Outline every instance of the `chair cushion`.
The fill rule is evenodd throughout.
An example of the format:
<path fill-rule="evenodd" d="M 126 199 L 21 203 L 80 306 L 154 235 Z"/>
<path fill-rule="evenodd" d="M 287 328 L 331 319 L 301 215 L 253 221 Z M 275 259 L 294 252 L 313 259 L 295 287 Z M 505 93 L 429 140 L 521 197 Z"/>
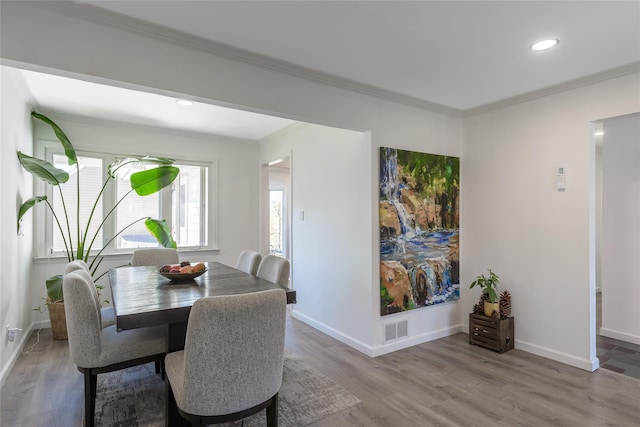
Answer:
<path fill-rule="evenodd" d="M 125 361 L 166 352 L 167 347 L 166 336 L 166 328 L 161 326 L 135 329 L 117 332 L 115 325 L 111 325 L 103 329 L 101 333 L 101 340 L 102 350 L 98 359 L 93 367 L 101 367 Z"/>

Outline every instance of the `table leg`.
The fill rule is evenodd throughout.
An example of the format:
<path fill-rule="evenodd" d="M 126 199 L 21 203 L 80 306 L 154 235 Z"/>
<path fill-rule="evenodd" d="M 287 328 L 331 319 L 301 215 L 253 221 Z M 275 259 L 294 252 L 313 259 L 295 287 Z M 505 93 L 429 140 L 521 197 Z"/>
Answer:
<path fill-rule="evenodd" d="M 170 352 L 179 351 L 184 349 L 186 334 L 187 322 L 181 322 L 177 323 L 172 323 L 168 324 L 168 334 L 167 351 Z"/>

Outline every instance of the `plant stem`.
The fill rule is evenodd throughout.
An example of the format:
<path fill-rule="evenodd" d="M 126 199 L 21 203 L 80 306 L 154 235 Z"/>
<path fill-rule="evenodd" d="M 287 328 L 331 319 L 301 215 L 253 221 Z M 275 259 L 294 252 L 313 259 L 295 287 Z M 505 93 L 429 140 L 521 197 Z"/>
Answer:
<path fill-rule="evenodd" d="M 49 199 L 45 200 L 57 224 L 61 234 L 67 255 L 69 263 L 73 260 L 71 258 L 72 252 L 70 252 L 62 227 L 56 214 L 52 206 L 48 200 Z"/>
<path fill-rule="evenodd" d="M 68 217 L 65 200 L 63 194 L 61 187 L 61 185 L 57 185 L 56 187 L 58 188 L 60 194 L 61 200 L 63 206 L 63 210 L 65 215 L 66 222 L 68 235 L 69 239 L 69 251 L 71 255 L 71 258 L 76 259 L 74 258 L 73 257 L 73 247 L 71 235 L 69 222 Z M 64 234 L 61 229 L 61 233 L 63 234 L 63 240 L 64 238 Z"/>
<path fill-rule="evenodd" d="M 88 232 L 95 210 L 102 195 L 108 183 L 112 177 L 108 176 L 103 185 L 94 203 L 88 220 L 86 226 L 85 232 L 82 241 L 83 249 L 84 249 Z M 99 227 L 94 236 L 93 240 L 92 240 L 88 250 L 84 251 L 86 254 L 83 261 L 87 262 L 89 257 L 90 249 L 101 227 Z"/>

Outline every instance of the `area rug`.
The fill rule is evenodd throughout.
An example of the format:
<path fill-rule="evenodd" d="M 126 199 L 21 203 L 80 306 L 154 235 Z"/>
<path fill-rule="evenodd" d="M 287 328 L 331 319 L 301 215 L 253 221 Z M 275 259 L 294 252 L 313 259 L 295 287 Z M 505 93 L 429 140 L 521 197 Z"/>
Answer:
<path fill-rule="evenodd" d="M 96 426 L 103 427 L 164 426 L 165 383 L 156 374 L 152 363 L 106 374 L 98 375 L 98 381 L 96 403 Z M 285 354 L 282 386 L 279 395 L 279 425 L 286 427 L 303 427 L 360 403 L 359 399 L 308 364 L 301 355 Z M 266 419 L 264 411 L 244 420 L 244 427 L 259 427 L 266 426 Z M 242 425 L 239 421 L 234 423 L 219 424 L 222 427 L 236 427 Z"/>

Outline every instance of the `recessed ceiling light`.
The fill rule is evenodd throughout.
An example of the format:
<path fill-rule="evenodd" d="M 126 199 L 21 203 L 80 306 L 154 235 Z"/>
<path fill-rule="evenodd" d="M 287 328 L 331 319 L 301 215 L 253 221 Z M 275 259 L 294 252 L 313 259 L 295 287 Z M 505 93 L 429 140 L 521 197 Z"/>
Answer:
<path fill-rule="evenodd" d="M 546 50 L 551 48 L 555 46 L 559 43 L 559 39 L 548 39 L 546 40 L 542 40 L 533 44 L 530 49 L 537 51 Z"/>
<path fill-rule="evenodd" d="M 193 104 L 193 102 L 189 100 L 183 99 L 178 99 L 177 98 L 176 103 L 182 106 L 192 106 Z"/>

